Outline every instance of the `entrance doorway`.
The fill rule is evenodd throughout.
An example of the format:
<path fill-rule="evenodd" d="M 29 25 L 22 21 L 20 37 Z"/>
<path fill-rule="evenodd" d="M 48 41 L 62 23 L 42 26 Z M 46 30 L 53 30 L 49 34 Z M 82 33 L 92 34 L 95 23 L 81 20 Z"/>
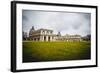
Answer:
<path fill-rule="evenodd" d="M 48 38 L 48 41 L 50 41 L 50 35 Z"/>
<path fill-rule="evenodd" d="M 44 41 L 46 41 L 46 36 L 44 36 Z"/>

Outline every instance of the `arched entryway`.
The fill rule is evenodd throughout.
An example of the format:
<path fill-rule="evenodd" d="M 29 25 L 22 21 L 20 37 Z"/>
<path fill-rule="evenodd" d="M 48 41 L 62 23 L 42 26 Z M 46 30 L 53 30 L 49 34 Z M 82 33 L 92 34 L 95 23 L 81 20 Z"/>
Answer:
<path fill-rule="evenodd" d="M 44 36 L 44 41 L 46 41 L 46 36 Z"/>
<path fill-rule="evenodd" d="M 50 41 L 50 36 L 48 36 L 48 41 Z"/>

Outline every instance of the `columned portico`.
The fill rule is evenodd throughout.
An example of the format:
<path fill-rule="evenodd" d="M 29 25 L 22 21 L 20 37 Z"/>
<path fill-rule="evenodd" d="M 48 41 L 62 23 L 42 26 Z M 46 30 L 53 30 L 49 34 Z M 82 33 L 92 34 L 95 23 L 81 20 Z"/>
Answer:
<path fill-rule="evenodd" d="M 40 36 L 40 41 L 52 41 L 52 36 L 47 35 L 44 35 Z"/>
<path fill-rule="evenodd" d="M 52 41 L 52 36 L 50 36 L 50 41 Z"/>
<path fill-rule="evenodd" d="M 48 41 L 48 36 L 46 36 L 46 41 Z"/>

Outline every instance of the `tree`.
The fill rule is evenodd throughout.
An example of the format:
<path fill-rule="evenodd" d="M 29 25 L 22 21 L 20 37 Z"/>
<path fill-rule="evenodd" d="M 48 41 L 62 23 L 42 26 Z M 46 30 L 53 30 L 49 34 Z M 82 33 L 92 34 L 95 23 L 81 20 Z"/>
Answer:
<path fill-rule="evenodd" d="M 25 32 L 23 32 L 23 40 L 27 40 L 27 33 Z"/>

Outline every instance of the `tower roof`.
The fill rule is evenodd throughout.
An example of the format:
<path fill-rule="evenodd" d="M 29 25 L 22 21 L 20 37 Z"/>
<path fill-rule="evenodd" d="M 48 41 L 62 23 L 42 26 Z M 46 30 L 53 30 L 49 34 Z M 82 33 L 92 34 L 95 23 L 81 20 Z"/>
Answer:
<path fill-rule="evenodd" d="M 35 30 L 34 27 L 35 26 L 32 26 L 32 30 Z"/>
<path fill-rule="evenodd" d="M 61 34 L 62 33 L 58 32 L 57 36 L 61 36 Z"/>

